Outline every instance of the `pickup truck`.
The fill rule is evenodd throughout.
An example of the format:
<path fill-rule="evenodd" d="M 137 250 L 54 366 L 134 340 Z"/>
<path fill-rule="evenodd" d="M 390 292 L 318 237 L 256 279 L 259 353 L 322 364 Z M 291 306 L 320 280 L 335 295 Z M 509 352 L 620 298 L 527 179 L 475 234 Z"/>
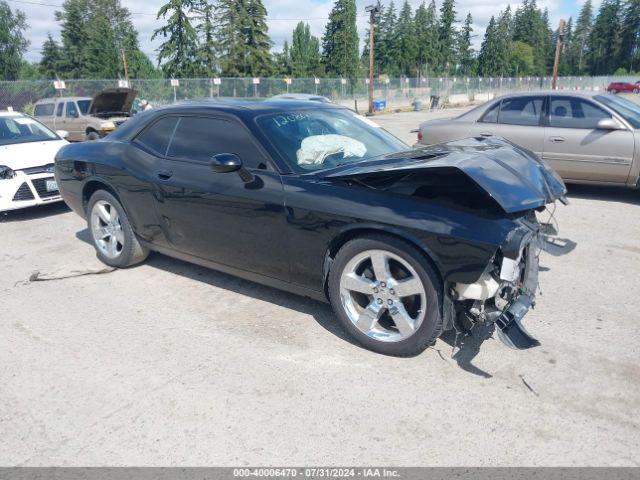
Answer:
<path fill-rule="evenodd" d="M 127 88 L 114 88 L 101 91 L 92 97 L 58 97 L 41 99 L 35 103 L 33 116 L 53 130 L 66 130 L 69 134 L 66 140 L 73 141 L 96 140 L 105 136 L 113 131 L 129 118 L 134 100 L 137 94 L 135 90 Z"/>

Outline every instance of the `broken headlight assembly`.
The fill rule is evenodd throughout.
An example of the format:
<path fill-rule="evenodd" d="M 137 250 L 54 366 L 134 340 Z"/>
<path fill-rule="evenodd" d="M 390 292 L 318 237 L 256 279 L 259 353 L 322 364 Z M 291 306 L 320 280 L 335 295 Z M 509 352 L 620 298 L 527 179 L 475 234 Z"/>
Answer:
<path fill-rule="evenodd" d="M 522 323 L 522 319 L 535 302 L 535 295 L 538 285 L 538 259 L 540 248 L 538 237 L 538 227 L 527 222 L 523 227 L 513 230 L 477 282 L 470 284 L 455 284 L 451 292 L 452 298 L 457 301 L 460 307 L 456 329 L 467 330 L 476 323 L 495 324 L 497 333 L 501 341 L 511 348 L 524 349 L 539 345 L 538 341 L 527 332 Z"/>
<path fill-rule="evenodd" d="M 16 174 L 12 169 L 7 166 L 4 166 L 0 165 L 0 180 L 9 179 L 15 178 Z"/>

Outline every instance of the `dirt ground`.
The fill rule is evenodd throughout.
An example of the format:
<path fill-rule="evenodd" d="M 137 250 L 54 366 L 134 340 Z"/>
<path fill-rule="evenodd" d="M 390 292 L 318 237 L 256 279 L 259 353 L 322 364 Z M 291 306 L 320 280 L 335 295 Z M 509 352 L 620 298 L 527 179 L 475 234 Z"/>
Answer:
<path fill-rule="evenodd" d="M 0 465 L 380 465 L 505 466 L 640 465 L 640 432 L 639 297 L 640 267 L 640 192 L 620 189 L 570 186 L 570 206 L 559 206 L 555 214 L 560 228 L 557 244 L 541 255 L 541 294 L 536 307 L 526 318 L 526 326 L 543 344 L 529 351 L 512 351 L 483 331 L 464 339 L 461 348 L 452 352 L 453 335 L 447 334 L 419 357 L 400 359 L 377 355 L 354 345 L 338 327 L 329 306 L 156 254 L 137 268 L 44 281 L 28 281 L 35 271 L 45 279 L 104 269 L 95 257 L 84 221 L 60 204 L 0 215 Z M 406 140 L 414 140 L 409 131 L 433 113 L 419 112 L 375 117 L 377 121 Z"/>

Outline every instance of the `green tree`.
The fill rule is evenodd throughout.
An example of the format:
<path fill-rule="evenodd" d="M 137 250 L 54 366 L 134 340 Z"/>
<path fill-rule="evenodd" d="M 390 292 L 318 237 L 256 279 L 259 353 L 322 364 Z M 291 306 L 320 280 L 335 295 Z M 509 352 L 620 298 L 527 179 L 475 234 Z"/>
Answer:
<path fill-rule="evenodd" d="M 457 50 L 456 54 L 459 67 L 459 73 L 463 75 L 470 75 L 475 73 L 475 63 L 476 63 L 473 49 L 471 43 L 473 30 L 472 25 L 473 21 L 470 13 L 468 13 L 464 23 L 458 34 L 457 43 Z"/>
<path fill-rule="evenodd" d="M 152 40 L 161 36 L 164 40 L 158 49 L 158 63 L 167 77 L 189 77 L 198 71 L 197 58 L 198 43 L 196 31 L 191 22 L 189 13 L 193 6 L 193 0 L 169 0 L 169 2 L 161 7 L 157 14 L 157 19 L 166 18 L 166 24 L 155 30 L 152 36 Z"/>
<path fill-rule="evenodd" d="M 299 22 L 293 32 L 291 50 L 290 48 L 291 70 L 291 75 L 298 77 L 309 77 L 321 74 L 320 73 L 321 58 L 320 53 L 320 43 L 318 38 L 311 35 L 310 26 L 302 22 Z"/>
<path fill-rule="evenodd" d="M 534 70 L 533 74 L 542 76 L 546 74 L 551 49 L 550 32 L 547 20 L 544 13 L 537 7 L 536 0 L 524 0 L 522 4 L 516 11 L 513 22 L 513 40 L 524 42 L 532 47 L 535 55 L 534 62 Z"/>
<path fill-rule="evenodd" d="M 83 50 L 83 60 L 81 73 L 83 78 L 96 79 L 104 79 L 117 78 L 121 70 L 121 63 L 118 52 L 115 35 L 107 16 L 102 14 L 98 11 L 94 11 L 87 24 L 85 43 Z"/>
<path fill-rule="evenodd" d="M 22 68 L 23 56 L 29 44 L 28 40 L 24 38 L 23 33 L 28 27 L 24 13 L 18 10 L 13 12 L 9 6 L 4 0 L 0 0 L 0 80 L 14 80 L 18 79 Z"/>
<path fill-rule="evenodd" d="M 292 71 L 291 50 L 287 41 L 285 39 L 282 52 L 276 52 L 274 55 L 274 64 L 275 74 L 279 76 L 288 76 L 292 75 Z"/>
<path fill-rule="evenodd" d="M 572 34 L 570 40 L 565 42 L 566 46 L 566 52 L 571 70 L 572 74 L 581 75 L 587 72 L 587 62 L 589 51 L 589 44 L 593 21 L 593 9 L 591 0 L 586 0 L 581 9 L 574 28 L 572 30 Z"/>
<path fill-rule="evenodd" d="M 378 32 L 379 42 L 380 42 L 377 55 L 379 59 L 380 71 L 390 75 L 398 75 L 397 53 L 398 51 L 398 33 L 397 26 L 398 20 L 394 2 L 392 0 L 385 11 L 381 14 Z"/>
<path fill-rule="evenodd" d="M 620 52 L 620 64 L 625 64 L 630 72 L 640 68 L 640 0 L 626 0 L 623 12 Z"/>
<path fill-rule="evenodd" d="M 65 0 L 61 11 L 56 11 L 55 15 L 57 20 L 61 25 L 62 52 L 61 73 L 63 78 L 81 78 L 83 70 L 84 51 L 86 39 L 86 25 L 88 21 L 90 13 L 90 5 L 88 0 Z"/>
<path fill-rule="evenodd" d="M 621 35 L 620 0 L 603 0 L 594 22 L 590 37 L 589 55 L 590 71 L 592 75 L 603 75 L 611 73 L 618 67 L 617 62 L 620 57 Z"/>
<path fill-rule="evenodd" d="M 500 15 L 497 21 L 492 17 L 486 30 L 484 39 L 481 48 L 478 60 L 479 73 L 484 76 L 503 76 L 509 74 L 511 67 L 511 22 L 511 11 L 509 6 Z"/>
<path fill-rule="evenodd" d="M 245 63 L 244 72 L 252 76 L 267 76 L 271 74 L 272 70 L 272 60 L 270 52 L 272 44 L 268 32 L 267 19 L 267 12 L 262 0 L 247 0 L 245 23 L 243 26 L 244 41 L 246 48 Z"/>
<path fill-rule="evenodd" d="M 510 69 L 509 74 L 516 76 L 527 76 L 534 73 L 535 65 L 535 54 L 533 49 L 529 44 L 519 41 L 513 41 L 510 46 Z"/>
<path fill-rule="evenodd" d="M 195 28 L 200 40 L 198 47 L 197 56 L 200 63 L 200 72 L 206 76 L 212 76 L 217 70 L 217 58 L 218 46 L 216 37 L 215 6 L 210 0 L 198 0 L 195 4 L 193 9 L 195 19 L 197 23 Z"/>
<path fill-rule="evenodd" d="M 439 39 L 440 63 L 444 72 L 448 74 L 452 71 L 455 58 L 455 44 L 456 40 L 455 19 L 456 14 L 454 0 L 443 0 L 440 10 L 440 19 L 438 31 Z"/>
<path fill-rule="evenodd" d="M 435 0 L 432 0 L 427 7 L 423 1 L 416 11 L 415 20 L 416 30 L 417 60 L 421 74 L 428 75 L 438 66 L 438 60 L 437 62 L 439 48 L 438 43 L 438 25 L 437 12 Z"/>
<path fill-rule="evenodd" d="M 416 32 L 412 10 L 408 0 L 405 0 L 399 14 L 397 28 L 397 56 L 396 58 L 399 71 L 401 75 L 416 75 L 418 62 L 417 57 Z"/>
<path fill-rule="evenodd" d="M 349 78 L 353 83 L 358 73 L 359 62 L 358 35 L 356 25 L 356 7 L 355 0 L 336 0 L 334 5 L 329 15 L 329 19 L 325 29 L 325 33 L 322 41 L 323 45 L 323 61 L 327 74 Z"/>
<path fill-rule="evenodd" d="M 47 34 L 47 40 L 43 43 L 42 50 L 42 54 L 39 66 L 40 72 L 45 79 L 56 79 L 60 72 L 60 67 L 62 63 L 62 59 L 59 44 L 52 38 L 51 34 Z"/>
<path fill-rule="evenodd" d="M 123 41 L 123 48 L 127 56 L 128 72 L 130 78 L 144 79 L 151 78 L 157 78 L 161 77 L 161 72 L 155 68 L 152 62 L 147 55 L 140 50 L 137 33 L 135 30 L 131 30 L 126 36 Z"/>

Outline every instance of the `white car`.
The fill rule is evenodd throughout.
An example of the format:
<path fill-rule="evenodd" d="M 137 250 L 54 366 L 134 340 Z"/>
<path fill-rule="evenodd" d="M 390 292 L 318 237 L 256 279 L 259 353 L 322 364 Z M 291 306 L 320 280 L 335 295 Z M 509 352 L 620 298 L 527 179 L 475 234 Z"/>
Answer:
<path fill-rule="evenodd" d="M 68 143 L 64 138 L 68 134 L 63 131 L 54 132 L 36 120 L 30 117 L 17 112 L 3 111 L 0 114 L 0 212 L 60 201 L 62 200 L 59 190 L 54 177 L 54 158 L 59 149 Z"/>

